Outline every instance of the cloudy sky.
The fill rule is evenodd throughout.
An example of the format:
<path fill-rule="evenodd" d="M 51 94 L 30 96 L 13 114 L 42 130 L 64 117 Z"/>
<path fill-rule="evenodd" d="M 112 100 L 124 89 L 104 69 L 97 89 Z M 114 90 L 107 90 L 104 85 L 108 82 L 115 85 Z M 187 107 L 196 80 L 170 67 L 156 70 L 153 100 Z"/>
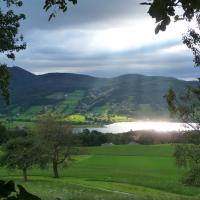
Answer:
<path fill-rule="evenodd" d="M 124 1 L 120 0 L 79 0 L 76 6 L 69 5 L 67 13 L 58 13 L 58 16 L 50 22 L 48 22 L 48 14 L 42 10 L 43 0 L 27 0 L 20 12 L 26 13 L 27 19 L 22 23 L 21 30 L 28 45 L 26 50 L 17 54 L 15 62 L 0 57 L 11 66 L 18 66 L 37 74 L 41 74 L 51 72 L 65 72 L 87 74 L 102 77 L 111 77 L 123 74 L 135 73 L 139 74 L 171 76 L 183 79 L 193 79 L 200 76 L 200 69 L 194 67 L 192 54 L 182 43 L 182 35 L 187 29 L 187 25 L 183 22 L 172 24 L 167 31 L 158 35 L 154 35 L 155 22 L 147 13 L 147 7 L 139 5 L 142 0 L 128 0 Z"/>

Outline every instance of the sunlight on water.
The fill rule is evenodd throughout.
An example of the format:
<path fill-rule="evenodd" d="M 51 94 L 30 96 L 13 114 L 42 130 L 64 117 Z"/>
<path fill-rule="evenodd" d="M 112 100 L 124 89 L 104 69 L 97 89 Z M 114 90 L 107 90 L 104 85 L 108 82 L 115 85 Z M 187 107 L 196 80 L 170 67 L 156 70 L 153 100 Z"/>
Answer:
<path fill-rule="evenodd" d="M 120 133 L 127 132 L 131 130 L 133 131 L 146 130 L 152 130 L 163 133 L 165 132 L 176 131 L 186 131 L 193 130 L 195 126 L 197 129 L 197 125 L 193 123 L 189 124 L 192 126 L 187 125 L 183 123 L 167 122 L 118 122 L 120 123 L 115 123 L 108 125 L 106 125 L 102 128 L 90 128 L 90 130 L 95 130 L 99 131 L 103 133 Z"/>

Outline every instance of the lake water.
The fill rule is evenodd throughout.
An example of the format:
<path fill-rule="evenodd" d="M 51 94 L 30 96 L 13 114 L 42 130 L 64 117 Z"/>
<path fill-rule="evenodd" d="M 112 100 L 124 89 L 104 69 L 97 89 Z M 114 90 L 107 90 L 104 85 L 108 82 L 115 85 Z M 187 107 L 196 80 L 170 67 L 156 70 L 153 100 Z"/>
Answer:
<path fill-rule="evenodd" d="M 111 133 L 115 134 L 120 133 L 127 132 L 131 130 L 133 131 L 146 130 L 152 130 L 163 133 L 165 132 L 176 131 L 187 131 L 192 130 L 194 129 L 190 126 L 183 123 L 171 122 L 149 122 L 151 121 L 146 122 L 142 121 L 137 121 L 139 122 L 122 122 L 110 124 L 105 126 L 101 128 L 88 128 L 90 131 L 95 130 L 104 133 Z M 197 125 L 193 123 L 190 124 L 194 127 L 197 128 Z"/>

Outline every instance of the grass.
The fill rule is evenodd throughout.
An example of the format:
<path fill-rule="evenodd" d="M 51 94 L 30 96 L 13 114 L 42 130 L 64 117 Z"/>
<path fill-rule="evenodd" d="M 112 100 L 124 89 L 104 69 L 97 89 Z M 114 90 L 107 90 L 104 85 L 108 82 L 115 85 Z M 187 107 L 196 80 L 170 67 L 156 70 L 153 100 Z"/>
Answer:
<path fill-rule="evenodd" d="M 128 117 L 125 116 L 115 115 L 111 117 L 110 116 L 110 120 L 113 122 L 123 122 L 128 121 Z"/>
<path fill-rule="evenodd" d="M 74 123 L 82 123 L 86 122 L 86 117 L 83 115 L 77 114 L 73 114 L 75 115 L 71 115 L 66 118 L 65 117 L 65 121 L 71 122 Z"/>
<path fill-rule="evenodd" d="M 61 169 L 61 178 L 57 180 L 52 178 L 51 169 L 42 170 L 35 168 L 31 169 L 28 173 L 31 181 L 27 183 L 25 185 L 29 190 L 47 200 L 58 197 L 62 199 L 104 199 L 108 200 L 113 199 L 133 199 L 138 200 L 142 199 L 149 200 L 196 200 L 200 199 L 200 188 L 183 185 L 180 180 L 182 175 L 186 172 L 184 169 L 179 169 L 175 166 L 175 162 L 173 156 L 173 145 L 119 145 L 119 146 L 83 148 L 81 155 L 75 157 L 76 161 L 72 163 L 66 168 Z M 0 176 L 6 179 L 13 178 L 20 183 L 24 184 L 20 179 L 21 172 L 16 170 L 12 171 L 5 169 L 0 169 Z"/>
<path fill-rule="evenodd" d="M 28 108 L 24 114 L 31 115 L 37 114 L 43 111 L 44 110 L 44 106 L 32 106 Z"/>
<path fill-rule="evenodd" d="M 66 114 L 66 115 L 74 113 L 75 109 L 79 102 L 83 97 L 85 92 L 81 90 L 76 90 L 76 91 L 65 96 L 65 100 L 61 101 L 56 107 L 56 112 L 58 112 Z"/>

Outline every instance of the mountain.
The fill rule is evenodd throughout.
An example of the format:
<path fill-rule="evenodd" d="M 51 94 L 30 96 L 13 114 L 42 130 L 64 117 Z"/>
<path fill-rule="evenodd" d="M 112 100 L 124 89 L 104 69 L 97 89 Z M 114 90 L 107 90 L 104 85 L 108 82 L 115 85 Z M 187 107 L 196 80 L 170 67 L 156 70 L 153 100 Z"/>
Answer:
<path fill-rule="evenodd" d="M 2 115 L 9 115 L 19 119 L 31 119 L 34 115 L 49 112 L 59 113 L 65 116 L 75 114 L 90 115 L 113 115 L 126 116 L 134 118 L 149 118 L 165 116 L 168 114 L 167 107 L 164 97 L 169 88 L 173 88 L 177 93 L 182 94 L 186 90 L 187 86 L 194 86 L 198 83 L 194 81 L 184 81 L 173 78 L 132 74 L 125 75 L 113 78 L 98 78 L 86 75 L 67 73 L 52 73 L 41 75 L 36 75 L 18 67 L 10 67 L 11 81 L 10 87 L 11 93 L 11 105 L 6 107 L 1 98 L 0 101 L 0 111 Z"/>

